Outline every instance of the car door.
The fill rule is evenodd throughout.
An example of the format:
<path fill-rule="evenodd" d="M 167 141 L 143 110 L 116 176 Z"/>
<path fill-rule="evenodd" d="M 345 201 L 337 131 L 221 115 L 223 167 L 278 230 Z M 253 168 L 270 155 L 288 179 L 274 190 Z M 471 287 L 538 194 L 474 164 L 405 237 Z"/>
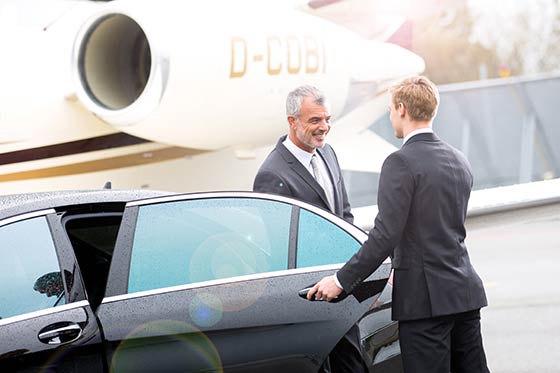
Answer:
<path fill-rule="evenodd" d="M 360 318 L 356 324 L 358 328 L 363 360 L 370 371 L 391 372 L 402 372 L 402 364 L 400 356 L 400 346 L 398 340 L 398 323 L 392 320 L 391 310 L 392 304 L 392 282 L 385 286 L 385 281 L 377 281 L 382 273 L 386 273 L 390 266 L 388 259 L 375 274 L 355 289 L 355 296 L 361 299 L 366 299 L 378 293 L 382 286 L 382 294 L 375 298 L 375 303 Z M 333 262 L 345 262 L 348 258 L 355 251 L 347 233 L 340 229 L 332 229 L 334 223 L 302 207 L 300 211 L 298 235 L 298 247 L 296 257 L 296 267 L 301 268 L 323 265 Z"/>
<path fill-rule="evenodd" d="M 0 370 L 4 372 L 27 371 L 31 372 L 56 370 L 63 371 L 98 372 L 103 371 L 103 354 L 100 346 L 101 338 L 97 322 L 86 298 L 71 246 L 60 223 L 60 215 L 50 209 L 13 217 L 0 221 L 0 280 L 2 284 L 0 291 Z"/>
<path fill-rule="evenodd" d="M 357 228 L 322 210 L 291 199 L 252 193 L 208 193 L 151 199 L 127 204 L 112 261 L 106 292 L 97 314 L 105 334 L 109 368 L 118 371 L 296 371 L 316 371 L 335 345 L 372 305 L 388 278 L 389 268 L 384 265 L 369 278 L 375 289 L 360 302 L 352 295 L 336 303 L 310 302 L 300 296 L 299 291 L 312 285 L 323 277 L 332 273 L 359 248 L 366 235 Z M 322 228 L 323 239 L 321 246 L 299 240 L 298 234 L 313 234 L 314 226 Z M 315 255 L 323 257 L 321 263 L 313 263 L 309 258 Z M 322 251 L 325 245 L 329 245 L 326 256 Z M 307 213 L 317 219 L 305 219 Z"/>

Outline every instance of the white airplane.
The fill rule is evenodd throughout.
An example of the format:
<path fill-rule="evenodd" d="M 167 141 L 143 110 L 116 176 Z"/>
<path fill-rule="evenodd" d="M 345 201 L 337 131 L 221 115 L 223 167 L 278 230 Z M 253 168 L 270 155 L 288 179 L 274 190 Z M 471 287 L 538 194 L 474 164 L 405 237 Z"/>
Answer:
<path fill-rule="evenodd" d="M 284 105 L 286 94 L 300 84 L 314 84 L 327 93 L 335 122 L 328 141 L 335 146 L 343 169 L 378 171 L 383 160 L 394 148 L 366 128 L 386 111 L 388 102 L 386 88 L 398 78 L 423 71 L 424 63 L 420 57 L 398 46 L 376 40 L 367 40 L 350 30 L 328 20 L 326 9 L 332 1 L 313 1 L 297 6 L 284 1 L 270 2 L 259 0 L 188 1 L 118 0 L 107 2 L 44 0 L 6 0 L 0 4 L 0 44 L 3 50 L 0 69 L 0 194 L 61 189 L 97 189 L 110 179 L 116 188 L 147 188 L 183 192 L 206 190 L 251 190 L 253 176 L 279 136 L 287 132 Z"/>

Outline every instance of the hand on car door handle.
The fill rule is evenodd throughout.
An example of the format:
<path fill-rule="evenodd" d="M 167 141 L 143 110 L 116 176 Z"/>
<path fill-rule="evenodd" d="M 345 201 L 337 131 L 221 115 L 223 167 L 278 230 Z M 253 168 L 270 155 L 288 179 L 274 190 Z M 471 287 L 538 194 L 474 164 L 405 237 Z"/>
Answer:
<path fill-rule="evenodd" d="M 374 296 L 380 294 L 380 293 L 386 285 L 387 281 L 386 279 L 382 279 L 376 280 L 365 281 L 360 284 L 353 290 L 351 294 L 360 302 L 361 302 Z M 314 287 L 312 286 L 299 290 L 298 295 L 303 298 L 307 300 L 307 295 L 309 291 Z M 336 303 L 341 301 L 345 299 L 348 295 L 344 290 L 338 297 L 330 301 L 329 303 Z M 325 301 L 322 299 L 317 299 L 316 300 L 314 296 L 311 301 Z"/>
<path fill-rule="evenodd" d="M 307 295 L 309 291 L 314 287 L 312 286 L 299 290 L 298 295 L 301 297 L 307 300 Z M 343 291 L 338 297 L 328 302 L 331 303 L 335 303 L 339 302 L 343 300 L 347 297 L 347 293 Z M 326 300 L 320 299 L 316 299 L 314 295 L 313 297 L 310 301 L 317 301 L 326 302 Z"/>

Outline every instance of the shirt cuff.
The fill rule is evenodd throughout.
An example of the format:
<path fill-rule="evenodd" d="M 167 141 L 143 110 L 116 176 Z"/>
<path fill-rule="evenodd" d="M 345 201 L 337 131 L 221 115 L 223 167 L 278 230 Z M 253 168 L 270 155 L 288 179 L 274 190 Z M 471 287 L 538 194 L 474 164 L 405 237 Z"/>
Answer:
<path fill-rule="evenodd" d="M 337 276 L 336 272 L 333 276 L 335 284 L 341 289 L 344 290 L 342 286 L 337 277 Z"/>

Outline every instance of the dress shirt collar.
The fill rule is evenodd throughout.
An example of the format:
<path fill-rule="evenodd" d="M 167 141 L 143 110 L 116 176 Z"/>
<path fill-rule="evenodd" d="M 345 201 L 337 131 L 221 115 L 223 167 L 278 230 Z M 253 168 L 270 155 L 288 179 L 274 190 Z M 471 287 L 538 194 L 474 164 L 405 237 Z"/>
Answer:
<path fill-rule="evenodd" d="M 424 133 L 433 133 L 433 129 L 430 127 L 425 128 L 417 129 L 411 132 L 405 137 L 403 141 L 403 145 L 411 138 L 416 135 Z"/>
<path fill-rule="evenodd" d="M 283 142 L 283 145 L 288 149 L 301 164 L 309 170 L 312 170 L 310 165 L 312 156 L 316 153 L 310 153 L 300 148 L 292 142 L 288 136 Z"/>

